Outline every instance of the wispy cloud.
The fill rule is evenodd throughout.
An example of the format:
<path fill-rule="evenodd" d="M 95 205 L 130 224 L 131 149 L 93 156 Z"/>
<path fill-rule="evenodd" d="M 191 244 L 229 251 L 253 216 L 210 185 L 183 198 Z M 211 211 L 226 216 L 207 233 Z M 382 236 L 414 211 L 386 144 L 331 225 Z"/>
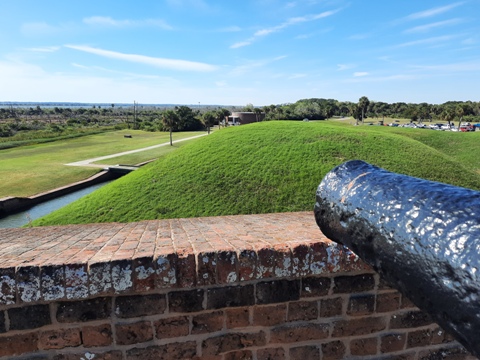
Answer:
<path fill-rule="evenodd" d="M 241 76 L 252 71 L 254 69 L 263 67 L 277 61 L 279 61 L 287 57 L 285 56 L 279 56 L 274 58 L 268 59 L 264 59 L 253 61 L 249 61 L 244 64 L 235 67 L 230 73 L 230 75 L 235 76 Z"/>
<path fill-rule="evenodd" d="M 60 27 L 56 27 L 48 24 L 45 22 L 34 22 L 30 23 L 26 23 L 22 24 L 20 30 L 23 35 L 30 36 L 41 36 L 54 34 L 60 31 L 61 29 Z"/>
<path fill-rule="evenodd" d="M 444 36 L 433 37 L 429 38 L 423 39 L 407 42 L 393 46 L 393 48 L 398 48 L 414 46 L 423 45 L 437 45 L 451 40 L 455 38 L 457 36 L 450 35 L 446 35 Z"/>
<path fill-rule="evenodd" d="M 308 15 L 300 17 L 295 17 L 287 19 L 286 21 L 278 25 L 272 27 L 259 30 L 254 33 L 253 36 L 246 40 L 233 44 L 230 48 L 238 48 L 249 45 L 256 41 L 259 38 L 264 37 L 269 35 L 280 31 L 289 27 L 302 23 L 314 21 L 328 17 L 334 15 L 342 9 L 337 9 L 323 12 L 318 14 Z"/>
<path fill-rule="evenodd" d="M 353 75 L 355 77 L 361 77 L 366 76 L 370 73 L 366 72 L 354 72 Z"/>
<path fill-rule="evenodd" d="M 130 27 L 140 27 L 144 26 L 159 27 L 167 30 L 171 30 L 172 26 L 168 25 L 164 20 L 158 19 L 132 20 L 126 19 L 122 20 L 114 19 L 110 17 L 102 16 L 91 16 L 83 19 L 83 23 L 92 26 L 115 27 L 119 28 Z"/>
<path fill-rule="evenodd" d="M 337 70 L 339 71 L 343 71 L 354 68 L 357 66 L 353 64 L 337 64 Z"/>
<path fill-rule="evenodd" d="M 128 54 L 86 46 L 78 45 L 65 45 L 65 47 L 72 49 L 97 55 L 103 57 L 148 65 L 160 68 L 183 71 L 191 71 L 204 72 L 216 70 L 216 66 L 204 63 L 185 60 L 162 58 L 152 57 L 136 54 Z"/>
<path fill-rule="evenodd" d="M 455 8 L 464 4 L 465 2 L 463 1 L 461 2 L 457 2 L 447 5 L 439 7 L 437 7 L 429 9 L 419 12 L 413 13 L 409 15 L 402 19 L 402 20 L 407 21 L 427 18 L 435 16 L 440 14 L 445 13 Z"/>
<path fill-rule="evenodd" d="M 404 33 L 416 33 L 427 32 L 433 29 L 444 27 L 448 26 L 455 25 L 462 22 L 462 19 L 458 18 L 454 18 L 449 20 L 441 21 L 423 25 L 419 26 L 413 27 L 404 31 Z"/>
<path fill-rule="evenodd" d="M 25 50 L 33 52 L 48 53 L 55 52 L 59 50 L 60 48 L 60 46 L 47 46 L 45 47 L 41 47 L 29 48 L 25 49 Z"/>
<path fill-rule="evenodd" d="M 91 72 L 100 72 L 114 74 L 123 76 L 124 78 L 135 79 L 160 79 L 161 77 L 157 75 L 149 75 L 127 72 L 114 70 L 98 66 L 87 66 L 80 64 L 76 63 L 72 63 L 71 65 L 76 68 L 77 68 Z"/>

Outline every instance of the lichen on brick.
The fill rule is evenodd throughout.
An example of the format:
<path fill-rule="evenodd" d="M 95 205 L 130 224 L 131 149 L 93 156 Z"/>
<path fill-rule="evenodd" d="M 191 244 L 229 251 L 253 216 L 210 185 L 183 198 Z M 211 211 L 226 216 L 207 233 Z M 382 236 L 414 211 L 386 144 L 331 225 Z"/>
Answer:
<path fill-rule="evenodd" d="M 127 291 L 131 289 L 133 285 L 132 278 L 132 267 L 130 262 L 125 261 L 121 261 L 116 263 L 117 264 L 112 266 L 112 279 L 113 287 L 116 293 L 119 293 Z"/>
<path fill-rule="evenodd" d="M 82 299 L 88 297 L 88 274 L 86 270 L 85 265 L 79 265 L 74 264 L 70 265 L 65 265 L 65 290 L 67 299 Z"/>
<path fill-rule="evenodd" d="M 111 271 L 111 267 L 109 263 L 98 263 L 90 265 L 89 272 L 90 279 L 89 290 L 91 295 L 96 295 L 108 293 L 112 287 Z"/>

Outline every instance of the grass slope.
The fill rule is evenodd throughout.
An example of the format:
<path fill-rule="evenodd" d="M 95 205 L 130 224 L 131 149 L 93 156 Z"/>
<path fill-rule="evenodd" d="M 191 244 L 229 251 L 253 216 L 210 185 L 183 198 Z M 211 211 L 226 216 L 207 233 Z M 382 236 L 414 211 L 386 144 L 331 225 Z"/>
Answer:
<path fill-rule="evenodd" d="M 371 126 L 355 127 L 326 122 L 281 122 L 267 122 L 226 129 L 216 132 L 106 186 L 68 206 L 34 222 L 34 225 L 105 222 L 127 222 L 149 219 L 259 213 L 312 210 L 315 200 L 315 192 L 324 175 L 334 167 L 350 159 L 360 159 L 392 171 L 475 189 L 480 189 L 480 177 L 470 162 L 463 155 L 456 159 L 455 154 L 442 152 L 442 146 L 434 147 L 426 144 L 437 142 L 437 136 L 451 138 L 446 133 L 425 130 L 421 136 L 433 136 L 432 140 L 420 141 L 412 131 L 387 131 L 392 129 Z M 480 148 L 476 140 L 471 150 L 476 153 Z M 463 139 L 465 134 L 456 133 L 452 138 Z"/>

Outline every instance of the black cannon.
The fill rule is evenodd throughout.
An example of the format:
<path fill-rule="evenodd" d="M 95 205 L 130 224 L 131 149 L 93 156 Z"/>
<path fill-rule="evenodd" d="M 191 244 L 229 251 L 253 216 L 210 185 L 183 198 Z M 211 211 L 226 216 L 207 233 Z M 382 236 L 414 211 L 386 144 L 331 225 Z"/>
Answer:
<path fill-rule="evenodd" d="M 322 232 L 332 240 L 347 246 L 377 271 L 392 286 L 399 290 L 421 309 L 431 315 L 434 320 L 449 332 L 475 356 L 480 357 L 480 192 L 393 173 L 361 161 L 354 160 L 342 164 L 327 174 L 318 187 L 315 208 L 315 219 Z"/>

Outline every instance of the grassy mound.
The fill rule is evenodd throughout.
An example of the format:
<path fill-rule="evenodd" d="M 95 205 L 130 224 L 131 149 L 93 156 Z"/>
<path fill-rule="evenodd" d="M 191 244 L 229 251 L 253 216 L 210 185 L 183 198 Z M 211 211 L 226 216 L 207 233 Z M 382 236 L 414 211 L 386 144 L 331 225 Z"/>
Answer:
<path fill-rule="evenodd" d="M 480 164 L 464 154 L 479 150 L 478 134 L 448 133 L 427 130 L 397 129 L 369 126 L 355 127 L 326 122 L 266 122 L 221 130 L 160 159 L 35 222 L 34 225 L 42 225 L 105 222 L 127 222 L 150 219 L 313 210 L 316 189 L 325 174 L 334 167 L 350 159 L 361 159 L 391 171 L 470 188 L 480 189 L 480 176 L 477 172 Z M 467 143 L 469 148 L 457 144 L 441 146 L 441 137 L 446 144 L 453 140 Z"/>

